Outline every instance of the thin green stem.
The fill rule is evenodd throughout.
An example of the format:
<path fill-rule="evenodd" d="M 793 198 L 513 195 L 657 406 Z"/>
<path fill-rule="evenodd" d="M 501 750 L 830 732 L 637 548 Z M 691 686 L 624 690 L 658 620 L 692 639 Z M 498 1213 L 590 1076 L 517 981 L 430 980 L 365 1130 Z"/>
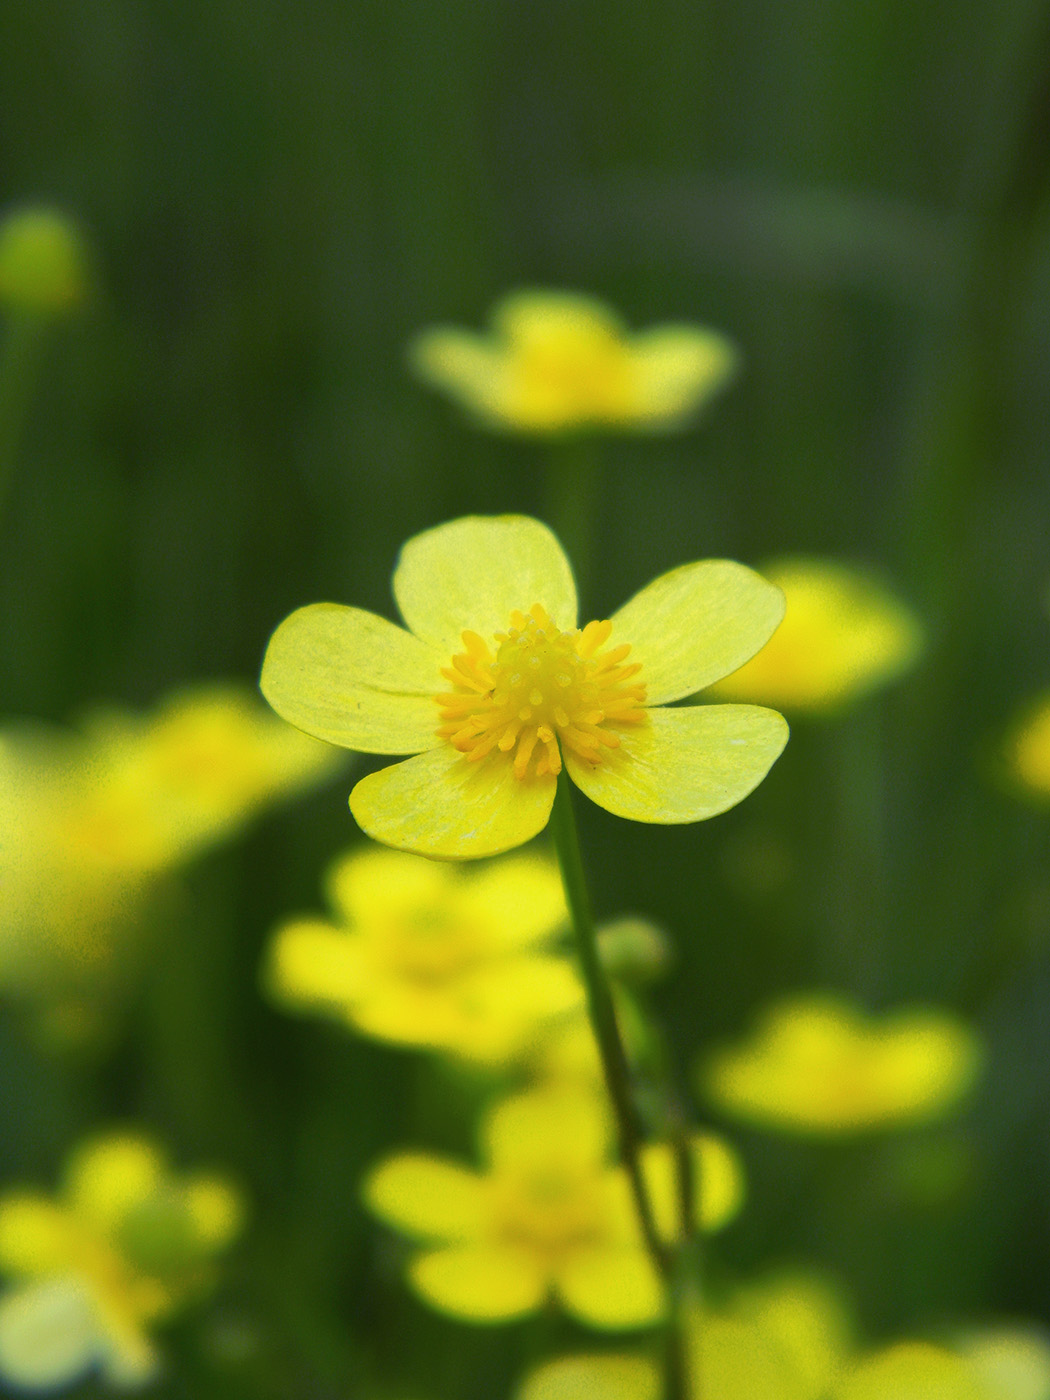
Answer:
<path fill-rule="evenodd" d="M 0 513 L 3 507 L 14 474 L 26 414 L 38 368 L 46 323 L 41 317 L 26 313 L 16 313 L 10 318 L 0 341 Z"/>
<path fill-rule="evenodd" d="M 629 1178 L 645 1243 L 662 1278 L 669 1279 L 671 1272 L 670 1254 L 659 1235 L 641 1165 L 642 1132 L 630 1082 L 630 1071 L 615 1012 L 608 980 L 600 959 L 581 856 L 569 782 L 564 770 L 559 776 L 551 820 L 551 828 L 572 923 L 587 996 L 589 1012 L 616 1121 L 621 1157 Z"/>
<path fill-rule="evenodd" d="M 586 597 L 590 586 L 593 554 L 595 509 L 601 482 L 601 462 L 599 444 L 593 437 L 574 436 L 556 440 L 550 445 L 546 471 L 546 505 L 549 521 L 573 562 L 581 596 Z"/>

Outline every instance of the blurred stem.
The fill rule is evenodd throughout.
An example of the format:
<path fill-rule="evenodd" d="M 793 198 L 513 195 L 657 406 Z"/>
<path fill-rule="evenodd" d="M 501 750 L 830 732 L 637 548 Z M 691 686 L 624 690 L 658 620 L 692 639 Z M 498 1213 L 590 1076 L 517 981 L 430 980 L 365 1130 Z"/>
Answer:
<path fill-rule="evenodd" d="M 586 598 L 590 586 L 593 557 L 595 508 L 601 484 L 601 459 L 597 438 L 582 435 L 558 439 L 551 444 L 546 465 L 546 506 L 550 522 L 572 561 L 580 594 Z"/>
<path fill-rule="evenodd" d="M 660 1238 L 641 1163 L 643 1133 L 632 1090 L 631 1073 L 616 1017 L 609 982 L 600 957 L 583 867 L 572 801 L 570 781 L 563 769 L 559 775 L 551 819 L 551 828 L 588 999 L 588 1008 L 617 1125 L 620 1153 L 631 1187 L 644 1241 L 657 1271 L 670 1293 L 665 1355 L 665 1400 L 686 1400 L 687 1392 L 681 1306 L 681 1251 L 671 1251 Z"/>
<path fill-rule="evenodd" d="M 14 473 L 29 402 L 40 362 L 46 324 L 44 318 L 28 313 L 14 313 L 9 320 L 0 343 L 0 514 L 3 509 Z"/>

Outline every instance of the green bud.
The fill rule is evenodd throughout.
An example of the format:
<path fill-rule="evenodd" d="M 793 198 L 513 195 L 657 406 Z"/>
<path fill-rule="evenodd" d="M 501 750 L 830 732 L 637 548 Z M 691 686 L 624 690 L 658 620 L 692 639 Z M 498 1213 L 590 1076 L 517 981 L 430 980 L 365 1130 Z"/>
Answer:
<path fill-rule="evenodd" d="M 671 947 L 666 933 L 648 921 L 637 917 L 628 917 L 605 924 L 598 932 L 598 944 L 601 960 L 607 972 L 623 982 L 639 984 L 654 981 L 665 973 L 671 960 Z"/>
<path fill-rule="evenodd" d="M 77 227 L 63 214 L 46 208 L 21 208 L 8 213 L 0 222 L 0 304 L 5 310 L 46 316 L 66 314 L 85 300 L 88 288 L 87 259 L 83 241 Z"/>

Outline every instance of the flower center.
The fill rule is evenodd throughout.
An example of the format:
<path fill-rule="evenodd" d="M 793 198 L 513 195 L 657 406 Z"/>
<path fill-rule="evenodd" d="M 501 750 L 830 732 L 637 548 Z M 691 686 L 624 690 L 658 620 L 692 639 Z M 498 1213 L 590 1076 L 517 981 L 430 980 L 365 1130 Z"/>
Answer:
<path fill-rule="evenodd" d="M 644 722 L 645 684 L 630 681 L 642 670 L 638 663 L 623 665 L 631 646 L 623 644 L 601 652 L 613 628 L 610 621 L 591 621 L 582 630 L 560 631 L 539 603 L 526 614 L 514 611 L 507 632 L 495 634 L 493 651 L 478 634 L 468 631 L 461 635 L 466 650 L 441 672 L 453 685 L 455 691 L 437 696 L 443 723 L 437 732 L 471 761 L 478 761 L 494 750 L 513 756 L 513 770 L 518 779 L 561 772 L 563 749 L 594 766 L 603 760 L 603 750 L 619 748 L 619 735 L 608 727 Z"/>

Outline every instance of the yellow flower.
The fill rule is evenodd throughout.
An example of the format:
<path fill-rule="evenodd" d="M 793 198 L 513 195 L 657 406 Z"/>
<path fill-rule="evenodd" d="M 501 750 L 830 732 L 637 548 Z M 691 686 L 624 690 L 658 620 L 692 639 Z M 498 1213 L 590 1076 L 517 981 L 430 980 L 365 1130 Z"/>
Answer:
<path fill-rule="evenodd" d="M 381 848 L 370 848 L 342 858 L 329 873 L 328 890 L 337 920 L 297 919 L 279 928 L 269 956 L 266 980 L 278 998 L 293 1007 L 329 1013 L 368 1035 L 401 1044 L 427 1047 L 490 1063 L 500 1063 L 524 1054 L 545 1025 L 582 1005 L 583 988 L 570 961 L 545 950 L 567 919 L 558 867 L 545 858 L 518 855 L 485 867 L 464 869 Z"/>
<path fill-rule="evenodd" d="M 72 1155 L 58 1200 L 30 1190 L 0 1196 L 0 1270 L 14 1280 L 14 1286 L 0 1297 L 0 1376 L 17 1387 L 50 1388 L 73 1382 L 95 1367 L 113 1385 L 142 1385 L 154 1377 L 160 1363 L 149 1329 L 212 1281 L 212 1257 L 228 1245 L 240 1228 L 243 1206 L 227 1182 L 205 1174 L 181 1177 L 172 1174 L 156 1145 L 136 1135 L 116 1134 L 87 1142 Z"/>
<path fill-rule="evenodd" d="M 595 1094 L 538 1089 L 503 1101 L 490 1114 L 482 1131 L 487 1168 L 481 1173 L 453 1161 L 424 1154 L 402 1154 L 386 1160 L 371 1172 L 364 1185 L 365 1202 L 378 1217 L 425 1244 L 409 1265 L 409 1280 L 418 1294 L 438 1310 L 475 1323 L 500 1322 L 534 1312 L 550 1294 L 580 1321 L 599 1329 L 649 1326 L 662 1319 L 665 1303 L 662 1286 L 643 1244 L 625 1170 L 608 1162 L 608 1122 L 602 1100 Z M 720 1139 L 702 1134 L 693 1139 L 702 1199 L 696 1203 L 697 1216 L 709 1231 L 723 1225 L 739 1210 L 743 1180 L 737 1158 Z M 643 1150 L 643 1167 L 659 1224 L 670 1238 L 675 1225 L 675 1173 L 669 1147 L 652 1144 Z"/>
<path fill-rule="evenodd" d="M 737 672 L 720 682 L 713 692 L 722 698 L 750 701 L 817 713 L 831 711 L 897 678 L 914 664 L 922 647 L 922 628 L 914 613 L 872 576 L 858 569 L 831 560 L 790 558 L 768 562 L 762 574 L 781 588 L 786 596 L 785 620 L 764 648 Z"/>
<path fill-rule="evenodd" d="M 1047 1400 L 1050 1395 L 1050 1341 L 1045 1333 L 1030 1327 L 1013 1326 L 984 1328 L 966 1335 L 956 1342 L 955 1349 L 966 1358 L 983 1385 L 982 1400 Z"/>
<path fill-rule="evenodd" d="M 309 734 L 368 753 L 416 755 L 365 777 L 350 794 L 351 811 L 366 834 L 386 844 L 433 857 L 459 859 L 496 854 L 529 840 L 547 824 L 561 768 L 594 801 L 616 815 L 648 822 L 687 823 L 720 813 L 745 797 L 761 780 L 787 740 L 786 724 L 775 712 L 752 706 L 668 706 L 734 669 L 767 639 L 783 613 L 781 593 L 745 567 L 725 560 L 687 564 L 653 581 L 607 621 L 593 621 L 578 630 L 576 592 L 569 564 L 548 527 L 526 517 L 463 518 L 425 532 L 405 544 L 394 577 L 394 592 L 409 631 L 359 609 L 324 603 L 300 609 L 283 622 L 271 639 L 262 672 L 262 690 L 277 712 Z"/>
<path fill-rule="evenodd" d="M 1007 760 L 1011 774 L 1031 793 L 1040 798 L 1050 797 L 1050 693 L 1045 693 L 1029 705 L 1024 716 L 1011 732 L 1007 747 Z"/>
<path fill-rule="evenodd" d="M 73 309 L 87 295 L 88 279 L 84 244 L 77 228 L 65 215 L 47 208 L 26 207 L 9 212 L 0 223 L 0 305 L 6 309 L 39 315 L 61 314 Z"/>
<path fill-rule="evenodd" d="M 709 1098 L 726 1112 L 760 1127 L 831 1136 L 929 1121 L 948 1112 L 973 1084 L 981 1063 L 981 1046 L 972 1029 L 947 1012 L 918 1009 L 871 1020 L 847 1001 L 829 997 L 805 997 L 768 1008 L 750 1041 L 714 1054 L 702 1069 L 702 1082 Z"/>
<path fill-rule="evenodd" d="M 440 326 L 419 334 L 410 348 L 410 363 L 424 380 L 453 396 L 482 426 L 547 437 L 582 430 L 664 431 L 680 427 L 735 375 L 738 361 L 737 351 L 727 339 L 711 329 L 685 324 L 665 324 L 632 336 L 612 310 L 594 298 L 566 292 L 520 291 L 505 298 L 492 313 L 493 333 L 490 338 L 453 327 Z"/>

